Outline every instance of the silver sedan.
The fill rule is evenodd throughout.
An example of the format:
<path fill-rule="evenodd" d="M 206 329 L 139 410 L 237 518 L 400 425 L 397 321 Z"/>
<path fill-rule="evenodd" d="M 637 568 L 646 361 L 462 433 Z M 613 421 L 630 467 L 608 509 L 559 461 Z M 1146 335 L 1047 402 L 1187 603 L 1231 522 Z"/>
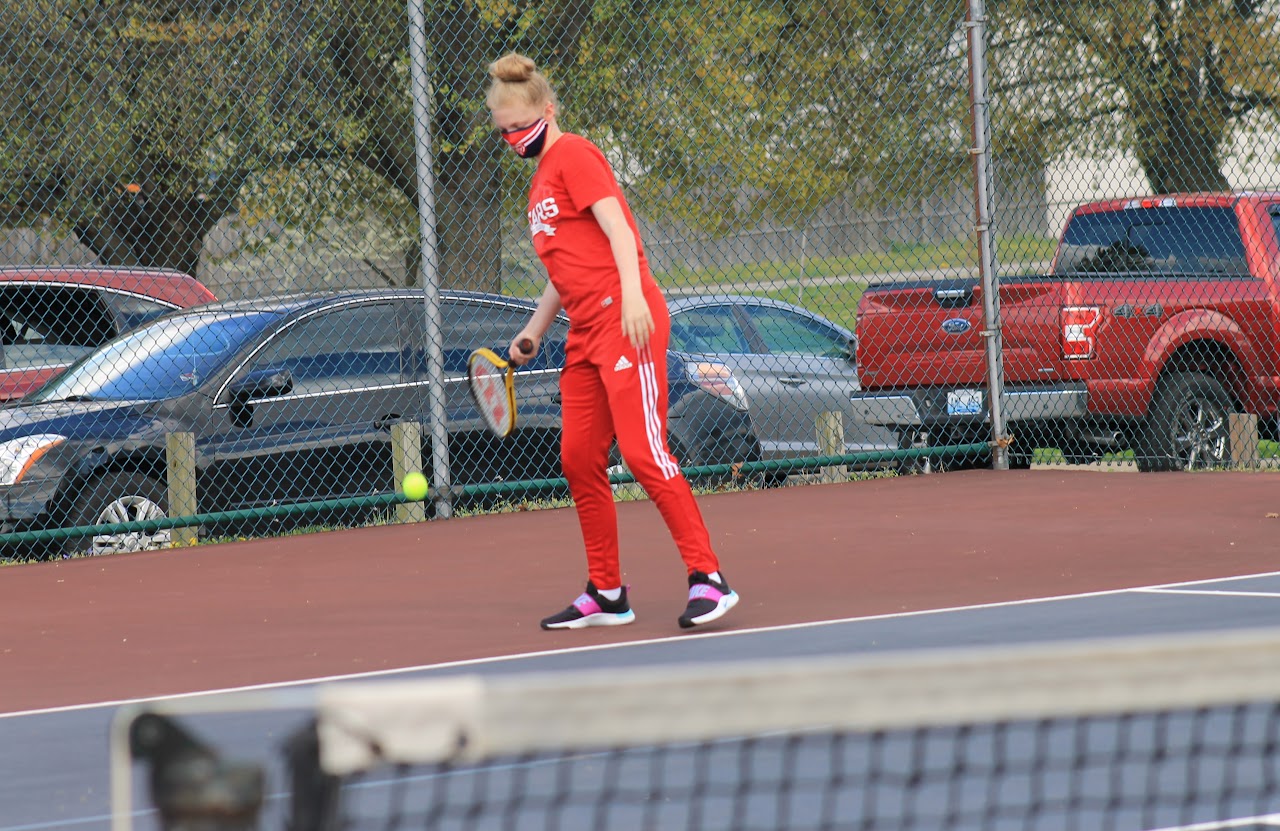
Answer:
<path fill-rule="evenodd" d="M 854 355 L 855 336 L 851 331 L 799 306 L 767 298 L 741 295 L 675 296 L 668 301 L 672 319 L 671 345 L 675 349 L 712 356 L 728 365 L 747 395 L 751 420 L 765 460 L 820 455 L 817 424 L 822 413 L 842 413 L 846 453 L 897 449 L 896 436 L 884 428 L 853 421 L 849 394 L 860 389 Z"/>

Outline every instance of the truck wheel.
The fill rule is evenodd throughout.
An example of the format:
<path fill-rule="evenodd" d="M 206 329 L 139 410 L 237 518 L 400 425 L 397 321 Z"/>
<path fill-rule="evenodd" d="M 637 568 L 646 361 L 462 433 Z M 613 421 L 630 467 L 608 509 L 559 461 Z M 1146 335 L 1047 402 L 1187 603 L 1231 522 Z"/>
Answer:
<path fill-rule="evenodd" d="M 933 462 L 927 463 L 927 457 L 920 456 L 916 457 L 898 459 L 894 464 L 894 468 L 897 474 L 902 476 L 919 474 L 931 471 L 934 466 Z M 904 429 L 896 431 L 899 450 L 906 450 L 915 449 L 926 445 L 926 441 L 919 430 L 913 429 Z"/>
<path fill-rule="evenodd" d="M 1136 464 L 1142 472 L 1204 469 L 1224 466 L 1230 461 L 1230 444 L 1228 415 L 1231 411 L 1231 398 L 1217 378 L 1198 372 L 1171 373 L 1158 382 L 1154 399 L 1135 446 Z"/>
<path fill-rule="evenodd" d="M 952 457 L 944 457 L 942 464 L 943 469 L 947 471 L 981 469 L 989 470 L 994 468 L 994 459 L 991 453 Z M 1010 450 L 1007 457 L 1008 469 L 1013 470 L 1027 470 L 1031 468 L 1033 457 L 1030 453 L 1016 453 Z"/>
<path fill-rule="evenodd" d="M 929 461 L 924 457 L 916 457 L 899 460 L 895 471 L 900 475 L 909 475 L 927 472 L 938 472 L 980 469 L 992 469 L 993 459 L 990 452 L 954 455 L 948 454 L 932 457 Z M 899 450 L 907 450 L 928 445 L 923 440 L 920 432 L 915 430 L 902 430 L 897 433 Z M 1030 453 L 1021 454 L 1009 452 L 1009 469 L 1030 469 L 1033 458 Z M 952 434 L 929 435 L 929 442 L 938 446 L 961 443 L 973 443 L 973 439 L 962 439 Z"/>
<path fill-rule="evenodd" d="M 82 526 L 159 519 L 167 516 L 167 493 L 163 483 L 139 473 L 118 472 L 103 475 L 90 482 L 80 497 L 72 514 L 72 526 Z M 150 533 L 131 532 L 67 539 L 63 546 L 63 556 L 95 555 L 166 548 L 170 545 L 171 532 L 165 529 Z"/>
<path fill-rule="evenodd" d="M 1033 461 L 1033 453 L 1017 453 L 1009 450 L 1008 459 L 1009 470 L 1028 470 L 1032 467 Z"/>
<path fill-rule="evenodd" d="M 1059 449 L 1063 455 L 1065 463 L 1071 465 L 1083 465 L 1095 463 L 1101 458 L 1101 453 L 1092 449 L 1084 442 L 1072 439 L 1062 441 L 1059 445 Z"/>

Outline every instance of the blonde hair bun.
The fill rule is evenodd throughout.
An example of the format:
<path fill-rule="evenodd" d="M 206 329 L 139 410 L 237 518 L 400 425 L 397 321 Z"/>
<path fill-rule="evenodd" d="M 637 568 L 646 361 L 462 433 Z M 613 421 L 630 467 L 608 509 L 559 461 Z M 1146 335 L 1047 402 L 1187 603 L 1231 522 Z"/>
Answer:
<path fill-rule="evenodd" d="M 509 53 L 490 64 L 489 74 L 495 80 L 507 83 L 522 83 L 527 82 L 536 74 L 536 64 L 531 58 L 517 53 Z"/>
<path fill-rule="evenodd" d="M 517 104 L 536 107 L 555 102 L 555 93 L 547 79 L 538 71 L 535 62 L 527 56 L 512 51 L 492 63 L 489 68 L 490 82 L 487 98 L 487 105 L 492 110 L 505 104 Z"/>

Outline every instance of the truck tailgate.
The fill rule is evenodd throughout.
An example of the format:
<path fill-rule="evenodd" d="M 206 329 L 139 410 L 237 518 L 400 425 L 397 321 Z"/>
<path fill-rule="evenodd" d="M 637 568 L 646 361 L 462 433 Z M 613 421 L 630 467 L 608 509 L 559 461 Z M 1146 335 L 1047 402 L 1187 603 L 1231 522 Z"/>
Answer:
<path fill-rule="evenodd" d="M 974 281 L 918 281 L 906 283 L 879 284 L 869 287 L 860 302 L 857 325 L 859 377 L 864 390 L 928 386 L 983 386 L 987 378 L 981 287 Z M 1063 378 L 1063 361 L 1058 334 L 1062 290 L 1059 281 L 1048 276 L 1004 278 L 999 299 L 1006 376 L 1039 382 Z"/>

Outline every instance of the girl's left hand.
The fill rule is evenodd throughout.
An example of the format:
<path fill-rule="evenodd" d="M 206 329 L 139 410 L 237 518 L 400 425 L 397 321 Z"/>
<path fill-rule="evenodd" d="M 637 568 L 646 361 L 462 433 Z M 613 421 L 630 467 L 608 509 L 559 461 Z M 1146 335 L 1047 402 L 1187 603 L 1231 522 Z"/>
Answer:
<path fill-rule="evenodd" d="M 621 306 L 621 317 L 622 331 L 634 348 L 641 349 L 646 346 L 655 327 L 651 311 L 643 296 L 629 297 L 624 294 Z"/>

